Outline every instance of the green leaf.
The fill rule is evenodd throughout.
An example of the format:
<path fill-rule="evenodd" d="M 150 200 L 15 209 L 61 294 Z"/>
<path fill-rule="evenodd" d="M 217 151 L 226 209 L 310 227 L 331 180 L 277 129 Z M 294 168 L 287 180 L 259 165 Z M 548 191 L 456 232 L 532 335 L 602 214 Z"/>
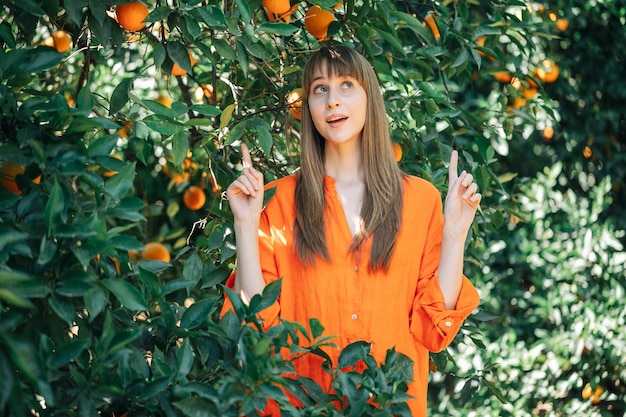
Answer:
<path fill-rule="evenodd" d="M 177 64 L 184 70 L 188 73 L 192 73 L 192 68 L 188 49 L 181 42 L 175 41 L 166 43 L 166 48 L 168 55 L 172 60 L 173 62 Z"/>
<path fill-rule="evenodd" d="M 40 47 L 32 49 L 27 49 L 22 51 L 22 59 L 18 62 L 17 66 L 20 71 L 31 73 L 34 73 L 49 69 L 59 64 L 64 57 L 64 54 L 57 52 L 55 49 L 47 47 Z"/>
<path fill-rule="evenodd" d="M 162 43 L 158 43 L 154 46 L 152 54 L 153 53 L 154 66 L 157 68 L 161 68 L 166 59 L 167 55 L 167 53 L 165 47 Z"/>
<path fill-rule="evenodd" d="M 270 22 L 264 23 L 257 27 L 256 32 L 262 32 L 274 34 L 286 37 L 292 35 L 299 30 L 296 26 L 287 23 Z"/>
<path fill-rule="evenodd" d="M 121 81 L 115 88 L 111 96 L 110 108 L 109 109 L 109 114 L 112 115 L 117 113 L 125 106 L 129 99 L 128 93 L 132 87 L 135 78 L 126 78 Z"/>
<path fill-rule="evenodd" d="M 192 304 L 183 314 L 180 325 L 181 329 L 190 330 L 202 325 L 207 321 L 215 303 L 215 299 L 203 299 Z"/>
<path fill-rule="evenodd" d="M 51 295 L 49 299 L 48 304 L 57 315 L 59 317 L 65 321 L 68 326 L 72 326 L 73 322 L 75 318 L 75 311 L 73 305 L 71 301 L 64 297 L 56 297 L 55 295 Z"/>
<path fill-rule="evenodd" d="M 266 285 L 263 290 L 262 295 L 254 295 L 250 301 L 249 308 L 249 314 L 256 314 L 267 308 L 276 302 L 281 290 L 282 281 L 283 280 L 279 279 Z"/>
<path fill-rule="evenodd" d="M 202 36 L 202 29 L 199 24 L 195 17 L 189 15 L 185 15 L 183 23 L 184 23 L 187 32 L 195 42 L 198 38 Z"/>
<path fill-rule="evenodd" d="M 183 279 L 198 282 L 202 276 L 203 266 L 202 262 L 198 253 L 193 253 L 187 260 L 184 265 L 183 270 Z"/>
<path fill-rule="evenodd" d="M 105 182 L 104 191 L 110 196 L 113 201 L 117 201 L 121 200 L 132 187 L 135 175 L 136 160 L 131 163 L 127 163 L 117 174 L 112 176 Z"/>
<path fill-rule="evenodd" d="M 52 189 L 44 210 L 44 219 L 49 235 L 52 234 L 54 226 L 65 223 L 66 219 L 64 214 L 65 210 L 65 201 L 61 187 L 56 179 L 55 180 Z"/>
<path fill-rule="evenodd" d="M 489 390 L 496 396 L 501 403 L 506 404 L 508 403 L 507 399 L 504 396 L 500 390 L 496 387 L 494 383 L 483 377 L 481 379 L 482 383 L 486 385 Z"/>
<path fill-rule="evenodd" d="M 172 139 L 172 152 L 173 162 L 175 166 L 181 166 L 189 150 L 189 141 L 187 136 L 184 131 L 178 131 Z"/>
<path fill-rule="evenodd" d="M 55 368 L 57 368 L 68 364 L 72 360 L 82 353 L 87 347 L 86 341 L 75 338 L 66 343 L 59 348 L 52 352 L 52 354 L 50 357 L 50 365 Z"/>
<path fill-rule="evenodd" d="M 339 369 L 348 367 L 354 364 L 365 357 L 369 352 L 371 348 L 371 344 L 367 342 L 363 341 L 358 341 L 350 344 L 343 349 L 339 356 L 338 361 L 338 365 Z"/>
<path fill-rule="evenodd" d="M 145 300 L 137 289 L 125 281 L 120 279 L 108 279 L 100 281 L 107 289 L 113 293 L 123 306 L 131 310 L 149 310 Z"/>
<path fill-rule="evenodd" d="M 259 146 L 262 150 L 265 155 L 270 157 L 273 144 L 273 139 L 271 133 L 266 129 L 261 128 L 257 130 L 257 141 Z"/>
<path fill-rule="evenodd" d="M 220 109 L 215 106 L 211 105 L 201 104 L 195 104 L 191 106 L 190 105 L 190 109 L 196 112 L 205 116 L 214 117 L 219 115 L 223 112 Z"/>
<path fill-rule="evenodd" d="M 192 368 L 194 361 L 194 357 L 192 348 L 188 338 L 185 338 L 182 344 L 176 352 L 177 364 L 177 375 L 175 379 L 179 381 L 183 379 L 188 375 Z"/>
<path fill-rule="evenodd" d="M 34 306 L 27 298 L 20 295 L 8 288 L 0 288 L 0 301 L 3 303 L 9 304 L 15 307 L 22 308 L 28 308 L 26 309 L 34 308 Z"/>
<path fill-rule="evenodd" d="M 85 306 L 89 314 L 89 322 L 92 322 L 100 313 L 104 307 L 107 301 L 104 291 L 98 286 L 94 286 L 85 294 L 83 298 L 85 303 Z"/>
<path fill-rule="evenodd" d="M 317 318 L 313 318 L 309 320 L 309 325 L 311 329 L 311 334 L 314 339 L 316 339 L 323 334 L 324 330 L 324 328 Z"/>
<path fill-rule="evenodd" d="M 217 410 L 214 403 L 206 399 L 199 397 L 195 396 L 180 401 L 174 402 L 173 405 L 182 412 L 184 416 L 191 417 L 208 417 L 218 415 Z"/>
<path fill-rule="evenodd" d="M 394 36 L 378 28 L 375 28 L 377 33 L 386 41 L 399 53 L 404 57 L 406 57 L 406 52 L 405 52 L 403 47 L 399 40 Z"/>
<path fill-rule="evenodd" d="M 224 108 L 221 114 L 220 119 L 220 124 L 219 128 L 220 130 L 226 127 L 230 122 L 235 108 L 235 104 L 230 104 Z"/>
<path fill-rule="evenodd" d="M 251 16 L 250 9 L 248 3 L 248 1 L 240 0 L 235 0 L 235 4 L 237 5 L 237 9 L 240 12 L 242 21 L 245 23 L 250 23 L 251 21 Z"/>
<path fill-rule="evenodd" d="M 225 141 L 225 144 L 229 145 L 240 139 L 243 135 L 245 131 L 247 122 L 244 120 L 233 127 L 228 134 Z"/>
<path fill-rule="evenodd" d="M 155 8 L 149 12 L 148 16 L 143 20 L 146 22 L 156 22 L 161 20 L 165 20 L 174 10 L 172 7 L 168 6 L 155 7 Z"/>
<path fill-rule="evenodd" d="M 181 123 L 173 121 L 163 121 L 159 119 L 154 120 L 144 119 L 143 122 L 152 130 L 159 133 L 164 136 L 171 136 L 175 134 L 180 132 L 185 129 L 185 125 Z"/>

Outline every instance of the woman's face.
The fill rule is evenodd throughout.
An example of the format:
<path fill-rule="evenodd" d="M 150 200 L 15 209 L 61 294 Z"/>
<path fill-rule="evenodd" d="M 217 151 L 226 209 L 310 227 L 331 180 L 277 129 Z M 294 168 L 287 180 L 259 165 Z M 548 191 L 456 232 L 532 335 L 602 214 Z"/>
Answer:
<path fill-rule="evenodd" d="M 313 73 L 312 81 L 308 97 L 308 104 L 314 125 L 321 136 L 325 138 L 328 145 L 336 144 L 337 145 L 360 140 L 366 117 L 367 97 L 365 90 L 354 77 L 333 75 L 328 74 L 327 68 L 323 66 Z"/>

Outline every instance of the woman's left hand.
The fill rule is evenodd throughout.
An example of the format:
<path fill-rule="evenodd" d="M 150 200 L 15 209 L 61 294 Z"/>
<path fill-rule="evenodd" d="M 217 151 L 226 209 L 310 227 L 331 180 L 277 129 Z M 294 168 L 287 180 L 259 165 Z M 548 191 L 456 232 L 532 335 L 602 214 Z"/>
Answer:
<path fill-rule="evenodd" d="M 465 237 L 473 221 L 480 202 L 482 197 L 478 190 L 478 186 L 473 180 L 473 176 L 469 173 L 465 171 L 458 175 L 458 153 L 455 149 L 451 155 L 449 167 L 449 186 L 445 201 L 444 210 L 444 228 L 449 233 L 459 233 L 459 235 Z"/>

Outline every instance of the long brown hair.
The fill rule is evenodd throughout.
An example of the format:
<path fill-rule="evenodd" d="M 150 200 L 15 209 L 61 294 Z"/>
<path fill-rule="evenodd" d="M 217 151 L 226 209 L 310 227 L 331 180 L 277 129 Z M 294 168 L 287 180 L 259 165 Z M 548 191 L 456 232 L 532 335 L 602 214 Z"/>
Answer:
<path fill-rule="evenodd" d="M 329 74 L 353 76 L 365 90 L 367 95 L 367 111 L 361 141 L 365 186 L 361 215 L 363 224 L 362 231 L 355 235 L 350 248 L 351 253 L 357 251 L 364 240 L 373 234 L 372 250 L 369 261 L 369 268 L 388 267 L 401 224 L 402 210 L 402 174 L 393 156 L 386 111 L 377 76 L 371 65 L 361 54 L 348 47 L 333 45 L 324 47 L 312 54 L 304 68 L 303 75 L 303 108 L 301 142 L 301 172 L 298 179 L 295 195 L 296 210 L 295 239 L 296 251 L 303 262 L 313 264 L 316 255 L 326 260 L 330 258 L 326 242 L 324 215 L 325 202 L 324 191 L 324 156 L 325 140 L 315 128 L 308 106 L 308 97 L 314 72 L 325 65 Z"/>

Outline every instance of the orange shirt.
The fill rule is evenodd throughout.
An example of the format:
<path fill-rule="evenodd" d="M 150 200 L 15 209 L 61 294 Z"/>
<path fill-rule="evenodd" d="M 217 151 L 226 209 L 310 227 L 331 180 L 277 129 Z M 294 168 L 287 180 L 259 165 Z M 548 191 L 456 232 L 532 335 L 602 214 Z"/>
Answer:
<path fill-rule="evenodd" d="M 370 270 L 368 266 L 371 238 L 365 241 L 358 256 L 347 252 L 353 239 L 332 177 L 326 176 L 324 182 L 327 205 L 325 213 L 327 245 L 331 259 L 330 263 L 317 258 L 314 266 L 302 264 L 295 251 L 292 229 L 296 216 L 294 199 L 296 179 L 293 175 L 275 181 L 276 191 L 262 212 L 259 235 L 259 244 L 262 273 L 267 284 L 282 277 L 282 289 L 278 302 L 261 313 L 265 327 L 271 327 L 281 318 L 306 325 L 310 318 L 317 318 L 325 328 L 325 335 L 337 335 L 332 340 L 339 348 L 328 351 L 335 366 L 341 349 L 353 342 L 362 340 L 372 343 L 371 353 L 379 363 L 384 361 L 387 349 L 394 347 L 414 361 L 414 380 L 408 391 L 415 399 L 409 402 L 413 416 L 425 416 L 428 375 L 428 351 L 440 351 L 447 347 L 459 330 L 464 320 L 479 305 L 479 295 L 469 280 L 464 276 L 461 292 L 455 310 L 446 310 L 437 276 L 443 227 L 443 218 L 441 197 L 437 189 L 427 181 L 416 177 L 406 176 L 403 180 L 404 189 L 402 226 L 388 270 Z M 317 381 L 323 388 L 330 389 L 330 376 L 321 368 L 321 359 L 312 354 L 295 362 L 296 371 Z"/>

